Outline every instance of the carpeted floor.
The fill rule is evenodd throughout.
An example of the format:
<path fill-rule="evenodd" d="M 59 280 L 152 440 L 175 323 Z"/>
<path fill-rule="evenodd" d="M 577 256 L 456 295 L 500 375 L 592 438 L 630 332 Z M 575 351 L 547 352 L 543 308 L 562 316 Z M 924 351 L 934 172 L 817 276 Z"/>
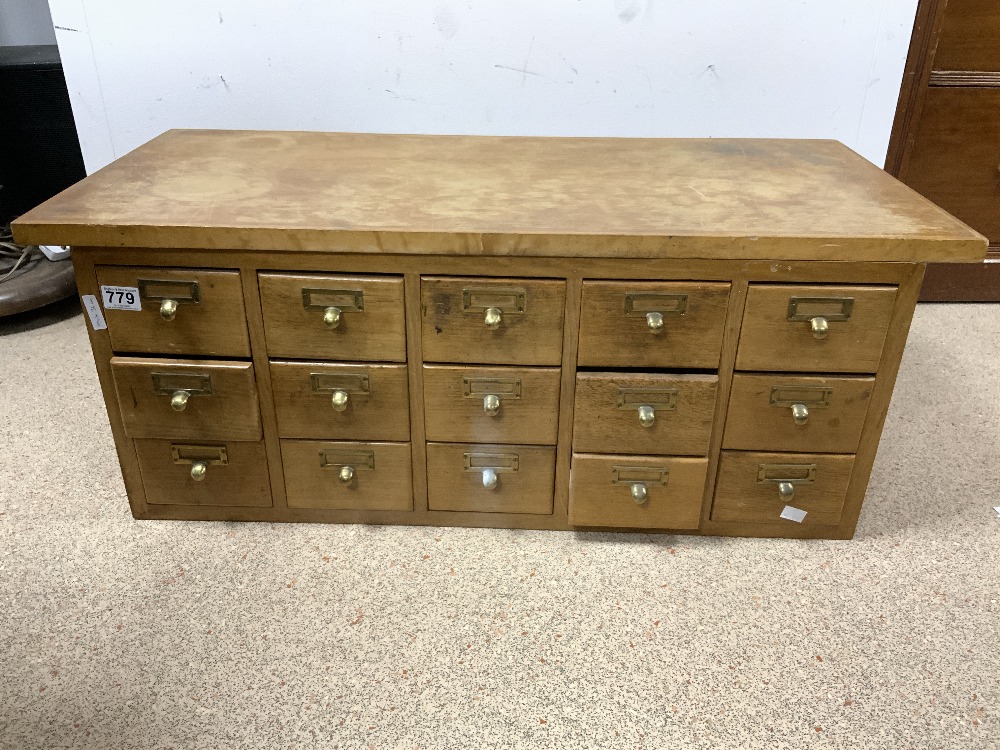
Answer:
<path fill-rule="evenodd" d="M 1000 734 L 1000 519 L 990 506 L 1000 505 L 1000 306 L 923 306 L 918 310 L 857 537 L 847 543 L 398 527 L 135 522 L 129 514 L 81 317 L 69 303 L 39 318 L 0 321 L 0 749 L 115 748 L 671 748 L 999 748 Z"/>

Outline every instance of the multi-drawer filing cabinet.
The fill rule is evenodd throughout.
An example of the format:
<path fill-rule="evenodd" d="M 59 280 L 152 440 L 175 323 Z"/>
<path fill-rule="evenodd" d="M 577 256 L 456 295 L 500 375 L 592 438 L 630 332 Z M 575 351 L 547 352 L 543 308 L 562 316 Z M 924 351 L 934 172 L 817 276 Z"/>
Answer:
<path fill-rule="evenodd" d="M 499 138 L 260 132 L 170 131 L 15 221 L 19 241 L 73 245 L 78 285 L 132 511 L 137 518 L 397 523 L 556 529 L 624 529 L 731 535 L 848 538 L 855 531 L 926 261 L 979 261 L 987 248 L 985 239 L 841 145 L 831 141 Z"/>

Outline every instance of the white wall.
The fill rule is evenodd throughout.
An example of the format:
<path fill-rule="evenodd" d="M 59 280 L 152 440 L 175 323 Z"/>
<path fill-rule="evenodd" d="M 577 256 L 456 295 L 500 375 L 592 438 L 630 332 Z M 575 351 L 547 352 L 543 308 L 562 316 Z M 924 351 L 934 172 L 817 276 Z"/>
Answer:
<path fill-rule="evenodd" d="M 395 0 L 339 2 L 324 0 L 174 0 L 170 3 L 111 0 L 49 0 L 88 169 L 92 170 L 172 127 L 305 129 L 351 131 L 556 135 L 824 137 L 839 139 L 880 165 L 884 159 L 917 0 Z"/>
<path fill-rule="evenodd" d="M 55 44 L 56 40 L 46 0 L 0 0 L 0 46 L 43 45 Z"/>

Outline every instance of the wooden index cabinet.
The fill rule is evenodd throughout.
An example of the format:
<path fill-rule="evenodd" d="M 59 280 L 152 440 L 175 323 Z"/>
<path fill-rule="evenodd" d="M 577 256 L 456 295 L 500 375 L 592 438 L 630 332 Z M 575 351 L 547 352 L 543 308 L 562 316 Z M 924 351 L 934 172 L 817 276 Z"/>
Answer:
<path fill-rule="evenodd" d="M 208 131 L 169 131 L 15 221 L 14 234 L 21 243 L 72 244 L 77 280 L 132 512 L 138 518 L 393 523 L 580 530 L 603 528 L 753 536 L 849 538 L 854 534 L 926 261 L 977 261 L 985 254 L 985 239 L 835 141 L 579 139 Z"/>

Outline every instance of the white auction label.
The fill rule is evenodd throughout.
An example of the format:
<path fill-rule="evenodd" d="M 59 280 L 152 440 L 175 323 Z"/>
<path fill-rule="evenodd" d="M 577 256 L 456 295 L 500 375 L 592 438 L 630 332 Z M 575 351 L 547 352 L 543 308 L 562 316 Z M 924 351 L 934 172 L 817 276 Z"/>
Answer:
<path fill-rule="evenodd" d="M 808 512 L 792 506 L 786 505 L 780 515 L 781 518 L 793 521 L 797 523 L 802 523 Z"/>
<path fill-rule="evenodd" d="M 106 322 L 96 296 L 92 295 L 82 295 L 82 300 L 84 307 L 87 312 L 94 330 L 103 330 L 107 328 Z"/>
<path fill-rule="evenodd" d="M 136 287 L 102 285 L 101 289 L 103 305 L 105 309 L 114 310 L 120 310 L 141 311 L 141 301 L 138 288 Z"/>

